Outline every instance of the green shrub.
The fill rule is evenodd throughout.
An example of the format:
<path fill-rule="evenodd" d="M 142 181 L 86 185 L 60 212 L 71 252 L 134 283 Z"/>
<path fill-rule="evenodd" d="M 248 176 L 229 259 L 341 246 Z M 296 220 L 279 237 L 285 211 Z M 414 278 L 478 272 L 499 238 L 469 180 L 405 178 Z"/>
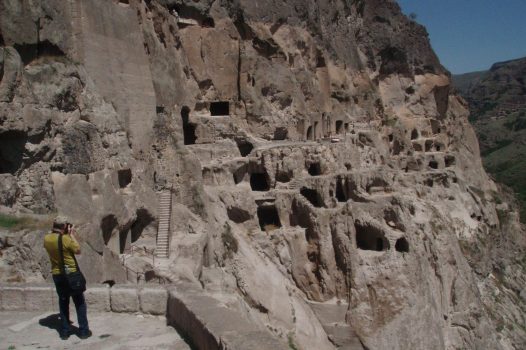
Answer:
<path fill-rule="evenodd" d="M 17 231 L 25 229 L 47 229 L 51 228 L 53 218 L 49 216 L 41 218 L 37 218 L 25 216 L 17 216 L 5 214 L 0 213 L 0 228 L 6 229 L 10 231 Z"/>
<path fill-rule="evenodd" d="M 298 350 L 298 349 L 294 341 L 293 332 L 289 333 L 287 339 L 288 337 L 288 345 L 290 350 Z"/>

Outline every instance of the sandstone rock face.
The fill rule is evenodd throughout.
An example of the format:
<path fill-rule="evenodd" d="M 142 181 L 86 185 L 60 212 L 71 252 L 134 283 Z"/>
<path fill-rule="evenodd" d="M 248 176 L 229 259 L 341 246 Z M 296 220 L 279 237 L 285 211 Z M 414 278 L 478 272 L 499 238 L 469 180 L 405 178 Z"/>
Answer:
<path fill-rule="evenodd" d="M 83 241 L 81 263 L 90 281 L 181 281 L 195 288 L 218 309 L 230 305 L 252 325 L 246 327 L 267 342 L 269 334 L 282 344 L 299 349 L 519 349 L 525 347 L 524 253 L 525 239 L 512 204 L 483 172 L 475 133 L 468 123 L 466 102 L 451 92 L 449 76 L 431 50 L 425 29 L 402 15 L 397 4 L 390 0 L 358 1 L 315 0 L 213 1 L 148 0 L 20 2 L 1 0 L 0 9 L 1 50 L 0 115 L 1 204 L 15 211 L 67 215 L 79 228 Z M 170 215 L 169 259 L 154 262 L 151 255 L 162 215 Z M 171 192 L 167 209 L 158 204 L 156 191 Z M 250 343 L 257 339 L 233 338 L 224 333 L 224 344 Z M 179 307 L 206 318 L 206 308 L 192 311 L 191 304 Z M 140 297 L 133 295 L 133 303 L 119 308 L 138 308 Z"/>

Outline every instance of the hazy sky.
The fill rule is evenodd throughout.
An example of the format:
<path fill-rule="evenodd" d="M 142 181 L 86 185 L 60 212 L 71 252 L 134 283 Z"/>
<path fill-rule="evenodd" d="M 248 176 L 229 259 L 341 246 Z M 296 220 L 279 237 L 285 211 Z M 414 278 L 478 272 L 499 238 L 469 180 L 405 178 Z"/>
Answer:
<path fill-rule="evenodd" d="M 397 0 L 405 14 L 413 13 L 417 15 L 416 21 L 425 26 L 430 34 L 432 46 L 445 67 L 455 74 L 488 69 L 493 63 L 526 56 L 526 0 Z"/>

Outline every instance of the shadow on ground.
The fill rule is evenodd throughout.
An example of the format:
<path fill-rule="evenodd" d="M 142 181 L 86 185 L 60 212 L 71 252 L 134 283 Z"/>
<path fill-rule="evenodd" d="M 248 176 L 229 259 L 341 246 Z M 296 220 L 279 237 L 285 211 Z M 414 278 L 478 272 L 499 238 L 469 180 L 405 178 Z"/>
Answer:
<path fill-rule="evenodd" d="M 60 315 L 58 314 L 52 314 L 48 316 L 39 320 L 39 324 L 42 326 L 52 329 L 56 330 L 59 335 L 60 335 L 61 327 L 61 322 Z M 78 334 L 79 330 L 78 327 L 71 325 L 71 320 L 70 323 L 70 334 Z"/>

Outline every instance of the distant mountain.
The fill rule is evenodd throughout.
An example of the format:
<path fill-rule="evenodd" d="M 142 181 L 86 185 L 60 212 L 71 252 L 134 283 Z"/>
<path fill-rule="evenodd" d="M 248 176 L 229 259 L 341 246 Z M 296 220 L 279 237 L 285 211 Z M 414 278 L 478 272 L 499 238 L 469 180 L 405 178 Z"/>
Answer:
<path fill-rule="evenodd" d="M 509 61 L 494 64 L 489 71 L 476 72 L 453 76 L 453 83 L 458 91 L 469 103 L 471 112 L 470 119 L 478 135 L 484 163 L 487 171 L 495 176 L 497 180 L 513 188 L 523 204 L 522 219 L 526 222 L 526 80 L 526 57 Z"/>
<path fill-rule="evenodd" d="M 480 81 L 480 79 L 489 71 L 478 71 L 457 75 L 453 75 L 453 83 L 459 92 L 463 94 L 469 92 L 473 85 Z"/>

